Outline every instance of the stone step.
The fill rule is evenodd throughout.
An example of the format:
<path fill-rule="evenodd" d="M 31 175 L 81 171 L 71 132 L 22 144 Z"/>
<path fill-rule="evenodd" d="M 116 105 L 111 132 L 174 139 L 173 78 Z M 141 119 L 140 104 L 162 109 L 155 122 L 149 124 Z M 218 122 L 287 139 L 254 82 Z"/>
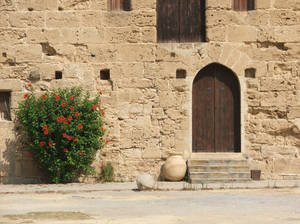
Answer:
<path fill-rule="evenodd" d="M 188 161 L 188 166 L 189 178 L 191 183 L 204 183 L 225 182 L 237 182 L 250 181 L 250 170 L 246 159 L 192 159 Z"/>
<path fill-rule="evenodd" d="M 222 183 L 239 182 L 247 182 L 251 180 L 248 178 L 243 178 L 245 179 L 241 178 L 237 179 L 232 178 L 232 179 L 225 178 L 221 179 L 222 178 L 216 179 L 206 179 L 192 178 L 194 179 L 190 179 L 190 183 L 194 184 L 198 184 L 213 183 Z"/>
<path fill-rule="evenodd" d="M 234 179 L 250 179 L 250 173 L 248 172 L 228 173 L 230 172 L 190 172 L 190 174 L 189 174 L 191 179 L 195 178 L 198 179 Z"/>
<path fill-rule="evenodd" d="M 231 166 L 225 165 L 224 167 L 224 164 L 219 164 L 221 165 L 211 165 L 207 166 L 203 165 L 195 165 L 189 166 L 189 172 L 225 172 L 234 172 L 232 173 L 239 172 L 250 172 L 248 166 Z"/>
<path fill-rule="evenodd" d="M 247 166 L 247 160 L 189 160 L 188 163 L 189 167 L 191 166 L 200 165 L 204 165 L 208 166 L 215 165 L 220 165 L 235 166 Z"/>

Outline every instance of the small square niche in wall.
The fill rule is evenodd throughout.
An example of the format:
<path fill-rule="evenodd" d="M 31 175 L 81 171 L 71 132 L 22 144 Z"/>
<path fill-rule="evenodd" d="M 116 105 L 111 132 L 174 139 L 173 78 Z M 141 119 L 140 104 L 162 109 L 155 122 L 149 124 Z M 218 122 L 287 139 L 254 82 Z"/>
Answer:
<path fill-rule="evenodd" d="M 103 80 L 110 80 L 110 69 L 104 69 L 100 70 L 100 79 Z"/>
<path fill-rule="evenodd" d="M 55 71 L 55 79 L 62 79 L 62 71 Z"/>
<path fill-rule="evenodd" d="M 184 69 L 177 69 L 176 72 L 176 78 L 179 79 L 185 79 L 187 74 L 186 70 Z"/>
<path fill-rule="evenodd" d="M 245 69 L 245 77 L 248 78 L 255 78 L 256 76 L 256 69 L 254 68 L 249 68 Z"/>

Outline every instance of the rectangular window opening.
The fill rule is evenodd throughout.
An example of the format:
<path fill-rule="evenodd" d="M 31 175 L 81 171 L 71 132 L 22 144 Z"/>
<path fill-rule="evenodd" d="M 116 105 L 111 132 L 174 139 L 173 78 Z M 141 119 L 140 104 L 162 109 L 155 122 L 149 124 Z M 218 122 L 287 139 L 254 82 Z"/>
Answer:
<path fill-rule="evenodd" d="M 131 1 L 129 0 L 108 0 L 108 10 L 111 11 L 131 11 Z"/>
<path fill-rule="evenodd" d="M 10 121 L 11 119 L 10 107 L 10 103 L 11 93 L 9 92 L 0 92 L 0 120 L 6 120 Z"/>

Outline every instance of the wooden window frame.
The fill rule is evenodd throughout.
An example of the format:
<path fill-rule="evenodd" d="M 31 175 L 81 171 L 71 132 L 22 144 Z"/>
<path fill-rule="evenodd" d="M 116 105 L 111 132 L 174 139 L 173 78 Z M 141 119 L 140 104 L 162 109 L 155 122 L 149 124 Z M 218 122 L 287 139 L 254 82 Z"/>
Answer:
<path fill-rule="evenodd" d="M 0 91 L 0 121 L 11 121 L 11 113 L 10 109 L 11 103 L 11 92 L 7 91 Z"/>
<path fill-rule="evenodd" d="M 255 10 L 255 0 L 233 0 L 232 3 L 234 5 L 232 5 L 233 10 L 238 11 L 246 11 Z"/>
<path fill-rule="evenodd" d="M 108 7 L 108 11 L 131 11 L 131 0 L 108 0 L 107 3 Z"/>

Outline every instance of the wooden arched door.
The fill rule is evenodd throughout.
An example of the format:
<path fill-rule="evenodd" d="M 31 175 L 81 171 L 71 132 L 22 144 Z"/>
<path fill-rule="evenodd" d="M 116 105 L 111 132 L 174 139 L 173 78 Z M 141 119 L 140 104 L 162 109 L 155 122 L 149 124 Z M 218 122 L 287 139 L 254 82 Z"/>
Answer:
<path fill-rule="evenodd" d="M 207 66 L 198 73 L 193 82 L 192 117 L 192 148 L 193 152 L 241 152 L 240 145 L 241 147 L 240 114 L 240 89 L 238 80 L 232 71 L 224 66 L 215 63 Z"/>

